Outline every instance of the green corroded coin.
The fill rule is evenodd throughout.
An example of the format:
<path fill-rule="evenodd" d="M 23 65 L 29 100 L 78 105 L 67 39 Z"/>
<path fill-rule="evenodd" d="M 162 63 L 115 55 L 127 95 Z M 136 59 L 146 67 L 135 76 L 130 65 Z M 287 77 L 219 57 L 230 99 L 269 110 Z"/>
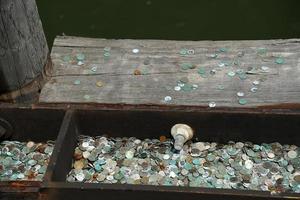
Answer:
<path fill-rule="evenodd" d="M 207 155 L 207 160 L 212 162 L 213 161 L 217 158 L 216 157 L 214 154 L 211 153 Z"/>
<path fill-rule="evenodd" d="M 183 87 L 180 88 L 184 91 L 187 91 L 188 92 L 193 90 L 193 85 L 186 83 L 186 85 L 185 83 Z"/>
<path fill-rule="evenodd" d="M 81 83 L 81 81 L 80 80 L 76 80 L 72 83 L 75 85 L 80 85 Z"/>
<path fill-rule="evenodd" d="M 70 62 L 71 60 L 71 56 L 67 55 L 68 56 L 64 56 L 63 59 L 64 62 Z"/>
<path fill-rule="evenodd" d="M 219 90 L 224 90 L 226 88 L 222 85 L 218 85 L 217 88 Z"/>
<path fill-rule="evenodd" d="M 181 69 L 184 70 L 192 69 L 193 67 L 194 66 L 190 63 L 185 63 L 181 64 Z"/>
<path fill-rule="evenodd" d="M 197 74 L 204 75 L 206 74 L 206 70 L 203 68 L 199 68 L 197 72 L 199 73 Z"/>
<path fill-rule="evenodd" d="M 220 50 L 218 51 L 223 52 L 227 52 L 229 50 L 227 48 L 223 47 L 218 49 Z"/>
<path fill-rule="evenodd" d="M 124 176 L 122 173 L 116 173 L 115 175 L 114 173 L 114 177 L 116 180 L 120 180 L 125 177 Z"/>
<path fill-rule="evenodd" d="M 246 72 L 242 69 L 237 69 L 236 72 L 236 74 L 240 75 L 245 73 Z"/>
<path fill-rule="evenodd" d="M 193 166 L 189 163 L 185 163 L 184 166 L 185 169 L 187 170 L 191 170 Z"/>
<path fill-rule="evenodd" d="M 236 73 L 233 71 L 231 71 L 226 74 L 230 77 L 234 77 Z"/>
<path fill-rule="evenodd" d="M 238 101 L 240 105 L 244 105 L 247 104 L 247 100 L 242 98 L 243 99 L 239 99 L 239 101 Z"/>
<path fill-rule="evenodd" d="M 243 80 L 247 79 L 247 75 L 244 73 L 240 74 L 237 76 L 241 79 L 239 80 Z"/>
<path fill-rule="evenodd" d="M 285 62 L 284 58 L 277 58 L 275 61 L 276 64 L 284 64 Z"/>
<path fill-rule="evenodd" d="M 267 49 L 265 48 L 258 48 L 257 53 L 260 54 L 265 54 L 267 51 Z"/>
<path fill-rule="evenodd" d="M 85 55 L 81 53 L 77 53 L 79 54 L 76 54 L 76 57 L 77 61 L 84 61 L 85 59 Z"/>
<path fill-rule="evenodd" d="M 200 159 L 196 158 L 197 159 L 193 159 L 193 161 L 192 161 L 194 165 L 200 165 L 201 162 Z"/>
<path fill-rule="evenodd" d="M 176 163 L 176 160 L 171 160 L 169 161 L 170 165 L 176 165 L 177 161 Z"/>
<path fill-rule="evenodd" d="M 95 171 L 99 172 L 100 171 L 102 170 L 102 165 L 104 164 L 100 164 L 97 160 L 95 163 L 94 161 L 94 165 L 93 163 Z"/>
<path fill-rule="evenodd" d="M 142 75 L 148 75 L 149 73 L 149 69 L 142 69 L 141 72 Z"/>
<path fill-rule="evenodd" d="M 103 56 L 104 54 L 104 58 L 105 56 L 106 58 L 110 57 L 111 53 L 110 55 L 110 52 L 104 52 Z"/>
<path fill-rule="evenodd" d="M 179 55 L 185 56 L 183 55 L 187 55 L 188 51 L 187 49 L 181 49 L 179 53 L 181 54 Z"/>

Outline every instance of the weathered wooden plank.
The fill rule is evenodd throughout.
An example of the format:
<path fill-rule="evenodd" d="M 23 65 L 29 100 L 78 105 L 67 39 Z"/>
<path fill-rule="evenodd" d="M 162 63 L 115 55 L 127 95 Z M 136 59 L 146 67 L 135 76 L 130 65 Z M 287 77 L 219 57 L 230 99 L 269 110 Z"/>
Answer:
<path fill-rule="evenodd" d="M 274 40 L 257 42 L 259 41 L 219 41 L 215 42 L 209 41 L 198 42 L 172 41 L 140 40 L 111 40 L 83 38 L 79 39 L 68 37 L 64 39 L 59 37 L 55 41 L 52 52 L 52 59 L 55 64 L 54 67 L 54 75 L 63 75 L 86 74 L 90 73 L 90 67 L 93 63 L 99 65 L 99 71 L 96 73 L 124 73 L 124 66 L 129 70 L 141 66 L 148 57 L 152 66 L 159 65 L 159 72 L 170 71 L 177 70 L 173 67 L 184 61 L 211 66 L 216 65 L 218 60 L 223 58 L 232 59 L 236 56 L 239 51 L 245 51 L 245 55 L 242 60 L 244 65 L 251 66 L 251 65 L 268 64 L 256 58 L 255 50 L 260 47 L 271 48 L 273 53 L 269 52 L 269 57 L 279 55 L 299 50 L 299 46 L 295 45 L 288 45 L 299 42 L 296 40 Z M 64 55 L 74 55 L 83 51 L 86 54 L 87 60 L 84 66 L 78 67 L 77 63 L 64 63 L 62 60 Z M 217 60 L 211 59 L 205 59 L 207 54 L 213 53 L 221 47 L 231 48 L 231 51 L 223 55 L 220 54 L 220 58 Z M 197 54 L 187 57 L 180 57 L 178 52 L 182 48 L 187 48 L 194 49 Z M 113 60 L 107 61 L 103 58 L 103 48 L 107 46 L 111 47 L 112 57 Z M 137 48 L 142 49 L 138 56 L 131 53 L 132 48 Z M 104 68 L 100 68 L 102 64 Z"/>
<path fill-rule="evenodd" d="M 55 41 L 51 56 L 54 64 L 54 68 L 51 80 L 43 89 L 40 98 L 40 102 L 80 102 L 138 104 L 162 104 L 207 106 L 210 101 L 216 102 L 217 106 L 236 107 L 242 106 L 247 107 L 300 102 L 300 40 L 296 39 L 284 40 L 244 41 L 170 41 L 148 40 L 112 40 L 70 37 L 58 37 Z M 241 80 L 237 75 L 230 77 L 227 73 L 232 71 L 237 72 L 242 70 L 248 73 L 250 67 L 260 68 L 265 65 L 269 68 L 268 72 L 252 70 L 245 80 Z M 174 91 L 178 81 L 187 78 L 190 84 L 195 84 L 199 87 L 191 91 Z M 245 105 L 241 105 L 237 102 L 241 97 L 236 96 L 239 91 L 245 92 L 245 99 L 249 102 Z M 84 65 L 79 66 L 75 58 L 79 52 L 85 55 Z M 195 54 L 183 56 L 179 53 L 183 48 L 195 50 Z M 255 80 L 260 80 L 261 82 L 256 93 L 250 91 Z M 105 47 L 111 47 L 109 60 L 103 56 L 103 52 Z M 194 69 L 182 70 L 182 64 L 189 63 L 193 65 Z M 200 68 L 207 72 L 207 77 L 200 76 L 198 72 Z M 136 68 L 146 73 L 143 75 L 133 75 Z M 173 101 L 167 102 L 163 101 L 165 96 L 171 96 Z M 275 63 L 277 58 L 282 58 L 285 62 L 281 64 Z M 97 81 L 103 81 L 104 87 L 95 86 Z M 208 73 L 213 69 L 217 70 L 215 76 Z M 220 67 L 219 63 L 229 63 L 229 66 Z M 218 58 L 209 58 L 214 53 L 218 54 Z M 131 51 L 136 48 L 141 50 L 136 54 Z M 74 84 L 74 80 L 81 80 L 79 85 Z M 224 86 L 224 90 L 220 90 L 220 86 Z M 71 60 L 67 61 L 68 56 Z"/>
<path fill-rule="evenodd" d="M 31 83 L 40 75 L 41 75 L 46 64 L 48 56 L 48 49 L 41 22 L 38 13 L 35 0 L 0 0 L 0 94 L 10 92 L 14 92 L 13 96 L 17 96 L 15 90 L 22 94 L 22 90 L 19 90 L 28 84 L 35 85 Z M 37 84 L 36 90 L 40 89 L 40 86 Z"/>

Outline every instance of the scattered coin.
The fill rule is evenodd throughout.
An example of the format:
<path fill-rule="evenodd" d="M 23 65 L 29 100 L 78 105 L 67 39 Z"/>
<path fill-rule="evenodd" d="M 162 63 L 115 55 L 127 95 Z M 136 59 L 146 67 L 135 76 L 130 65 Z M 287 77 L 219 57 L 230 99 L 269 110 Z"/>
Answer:
<path fill-rule="evenodd" d="M 211 54 L 207 56 L 210 58 L 217 58 L 218 56 L 218 54 Z"/>
<path fill-rule="evenodd" d="M 187 52 L 187 54 L 192 55 L 196 54 L 195 53 L 194 49 L 189 49 Z"/>
<path fill-rule="evenodd" d="M 231 71 L 226 74 L 231 77 L 235 76 L 236 73 L 233 71 Z"/>
<path fill-rule="evenodd" d="M 218 49 L 220 50 L 218 51 L 223 52 L 227 52 L 229 50 L 227 48 L 223 47 Z"/>
<path fill-rule="evenodd" d="M 84 99 L 87 100 L 91 99 L 90 98 L 90 96 L 88 95 L 84 95 Z"/>
<path fill-rule="evenodd" d="M 135 54 L 136 54 L 140 52 L 140 50 L 136 48 L 131 51 Z"/>
<path fill-rule="evenodd" d="M 212 108 L 216 107 L 216 103 L 214 102 L 209 102 L 209 107 Z"/>
<path fill-rule="evenodd" d="M 160 142 L 165 142 L 167 140 L 166 136 L 160 136 L 159 138 Z"/>
<path fill-rule="evenodd" d="M 284 58 L 277 58 L 275 61 L 276 64 L 284 64 L 285 61 Z"/>
<path fill-rule="evenodd" d="M 265 48 L 258 48 L 257 53 L 260 54 L 265 54 L 267 51 L 267 49 Z"/>
<path fill-rule="evenodd" d="M 259 85 L 260 83 L 260 81 L 258 80 L 256 80 L 252 82 L 254 86 L 255 85 Z"/>
<path fill-rule="evenodd" d="M 96 84 L 97 87 L 103 87 L 104 85 L 105 84 L 101 81 L 97 81 Z"/>
<path fill-rule="evenodd" d="M 166 96 L 164 99 L 165 102 L 170 102 L 172 99 L 172 97 L 170 96 Z"/>
<path fill-rule="evenodd" d="M 82 61 L 78 61 L 77 65 L 80 66 L 84 65 L 84 62 Z"/>
<path fill-rule="evenodd" d="M 97 72 L 97 66 L 92 66 L 91 71 L 93 72 Z"/>
<path fill-rule="evenodd" d="M 237 92 L 237 96 L 240 97 L 241 97 L 245 96 L 244 92 Z"/>
<path fill-rule="evenodd" d="M 135 69 L 134 71 L 134 75 L 142 75 L 141 71 L 139 69 Z"/>
<path fill-rule="evenodd" d="M 77 53 L 79 54 L 76 54 L 76 57 L 77 61 L 84 61 L 85 59 L 85 55 L 81 53 Z"/>
<path fill-rule="evenodd" d="M 239 104 L 243 105 L 247 104 L 248 101 L 245 99 L 239 99 L 238 103 L 239 101 Z"/>
<path fill-rule="evenodd" d="M 72 83 L 75 85 L 80 85 L 81 83 L 81 81 L 80 80 L 76 80 Z"/>
<path fill-rule="evenodd" d="M 258 88 L 257 87 L 253 87 L 249 90 L 253 93 L 257 92 Z"/>
<path fill-rule="evenodd" d="M 262 66 L 261 69 L 261 70 L 265 72 L 269 72 L 270 68 L 266 66 Z"/>
<path fill-rule="evenodd" d="M 179 86 L 175 86 L 174 89 L 176 91 L 180 91 L 181 89 L 181 87 Z"/>

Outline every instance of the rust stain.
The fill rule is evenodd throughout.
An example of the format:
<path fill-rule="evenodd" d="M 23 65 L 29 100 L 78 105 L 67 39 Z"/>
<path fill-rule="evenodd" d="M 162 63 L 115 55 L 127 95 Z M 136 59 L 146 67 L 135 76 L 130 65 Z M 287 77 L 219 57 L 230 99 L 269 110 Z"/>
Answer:
<path fill-rule="evenodd" d="M 163 135 L 159 137 L 160 142 L 165 142 L 167 140 L 166 136 Z"/>
<path fill-rule="evenodd" d="M 17 181 L 13 182 L 6 182 L 0 183 L 0 193 L 3 192 L 25 192 L 23 193 L 37 192 L 38 190 L 41 186 L 41 182 L 31 181 L 24 182 L 20 181 Z"/>
<path fill-rule="evenodd" d="M 9 185 L 12 187 L 18 188 L 22 187 L 26 187 L 27 185 L 23 183 L 17 182 L 13 182 Z"/>

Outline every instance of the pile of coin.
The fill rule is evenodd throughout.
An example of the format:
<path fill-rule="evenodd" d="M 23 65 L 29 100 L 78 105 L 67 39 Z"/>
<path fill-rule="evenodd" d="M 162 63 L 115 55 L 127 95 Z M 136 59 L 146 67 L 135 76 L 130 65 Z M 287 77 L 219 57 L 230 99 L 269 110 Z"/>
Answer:
<path fill-rule="evenodd" d="M 107 183 L 136 184 L 174 186 L 181 186 L 236 189 L 242 189 L 268 191 L 272 193 L 291 192 L 300 193 L 300 148 L 294 145 L 282 145 L 278 143 L 274 143 L 268 144 L 264 143 L 259 145 L 248 142 L 230 142 L 223 144 L 204 142 L 187 142 L 181 151 L 177 152 L 173 147 L 173 140 L 163 137 L 159 137 L 165 139 L 147 139 L 141 140 L 133 137 L 127 138 L 116 138 L 80 136 L 78 140 L 78 145 L 75 149 L 73 167 L 67 177 L 67 181 L 72 182 Z"/>
<path fill-rule="evenodd" d="M 54 141 L 49 141 L 46 143 L 35 143 L 31 141 L 27 142 L 11 141 L 4 141 L 0 143 L 0 181 L 12 181 L 19 180 L 38 181 L 42 181 L 43 177 L 45 173 L 54 147 Z"/>

